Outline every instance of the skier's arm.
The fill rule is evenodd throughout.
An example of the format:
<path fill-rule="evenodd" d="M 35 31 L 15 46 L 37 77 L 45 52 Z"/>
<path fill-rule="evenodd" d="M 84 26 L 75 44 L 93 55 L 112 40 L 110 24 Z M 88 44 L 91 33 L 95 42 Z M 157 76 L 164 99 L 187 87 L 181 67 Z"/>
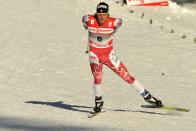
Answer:
<path fill-rule="evenodd" d="M 88 28 L 89 15 L 86 15 L 82 17 L 82 20 L 84 28 L 87 30 Z M 89 52 L 89 44 L 87 44 L 87 48 L 85 52 L 87 55 Z"/>
<path fill-rule="evenodd" d="M 89 15 L 86 15 L 82 17 L 82 20 L 84 28 L 87 30 L 88 28 Z"/>
<path fill-rule="evenodd" d="M 118 30 L 117 29 L 121 27 L 122 23 L 123 22 L 121 18 L 117 18 L 115 21 L 114 26 L 115 26 L 114 33 Z"/>

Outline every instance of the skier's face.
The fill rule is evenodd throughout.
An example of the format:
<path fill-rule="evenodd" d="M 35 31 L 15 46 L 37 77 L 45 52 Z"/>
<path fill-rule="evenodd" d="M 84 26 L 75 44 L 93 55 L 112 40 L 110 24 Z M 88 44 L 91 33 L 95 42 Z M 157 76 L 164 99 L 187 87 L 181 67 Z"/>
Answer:
<path fill-rule="evenodd" d="M 108 17 L 108 13 L 97 13 L 97 18 L 100 25 L 103 25 L 106 21 Z"/>

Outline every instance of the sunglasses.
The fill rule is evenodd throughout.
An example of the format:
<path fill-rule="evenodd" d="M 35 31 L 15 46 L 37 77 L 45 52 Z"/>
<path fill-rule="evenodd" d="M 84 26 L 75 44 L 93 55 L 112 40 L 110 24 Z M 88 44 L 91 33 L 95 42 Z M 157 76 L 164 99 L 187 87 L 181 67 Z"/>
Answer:
<path fill-rule="evenodd" d="M 97 15 L 108 16 L 110 14 L 108 13 L 97 13 Z"/>

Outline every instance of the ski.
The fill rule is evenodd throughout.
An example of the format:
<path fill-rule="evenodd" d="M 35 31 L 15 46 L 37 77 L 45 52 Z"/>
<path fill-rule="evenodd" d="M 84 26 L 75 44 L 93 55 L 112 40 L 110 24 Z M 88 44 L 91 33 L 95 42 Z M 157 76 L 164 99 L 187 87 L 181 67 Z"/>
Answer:
<path fill-rule="evenodd" d="M 88 118 L 92 118 L 105 112 L 106 111 L 101 111 L 103 112 L 91 112 L 88 116 Z"/>
<path fill-rule="evenodd" d="M 183 112 L 189 112 L 190 110 L 189 109 L 181 108 L 173 106 L 169 106 L 165 105 L 161 107 L 159 107 L 160 109 L 173 110 Z"/>
<path fill-rule="evenodd" d="M 155 105 L 143 105 L 140 107 L 147 108 L 156 108 L 160 109 L 171 110 L 183 112 L 189 112 L 190 110 L 191 109 L 182 108 L 174 106 L 166 105 L 161 106 L 159 107 Z"/>

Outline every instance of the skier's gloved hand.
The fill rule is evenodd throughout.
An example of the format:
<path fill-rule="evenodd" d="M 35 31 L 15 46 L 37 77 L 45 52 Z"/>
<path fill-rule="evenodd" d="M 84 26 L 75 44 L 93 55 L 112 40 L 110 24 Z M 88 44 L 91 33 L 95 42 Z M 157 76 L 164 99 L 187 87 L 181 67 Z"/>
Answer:
<path fill-rule="evenodd" d="M 89 15 L 86 15 L 82 17 L 82 19 L 83 25 L 85 29 L 88 29 L 88 27 Z"/>
<path fill-rule="evenodd" d="M 121 18 L 117 18 L 115 22 L 117 23 L 115 23 L 117 28 L 119 28 L 122 24 L 123 20 Z"/>
<path fill-rule="evenodd" d="M 90 52 L 88 50 L 84 52 L 87 54 Z"/>
<path fill-rule="evenodd" d="M 123 20 L 121 18 L 117 18 L 115 21 L 114 26 L 115 24 L 114 34 L 116 32 L 118 28 L 122 25 Z"/>

